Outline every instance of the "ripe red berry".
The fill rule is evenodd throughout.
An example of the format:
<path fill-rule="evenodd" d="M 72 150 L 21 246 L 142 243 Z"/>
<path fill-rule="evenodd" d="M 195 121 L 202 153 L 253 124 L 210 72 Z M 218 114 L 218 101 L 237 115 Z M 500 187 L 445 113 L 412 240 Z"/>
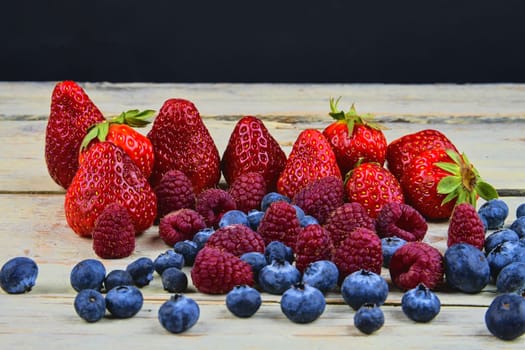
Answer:
<path fill-rule="evenodd" d="M 261 236 L 261 235 L 244 225 L 240 224 L 234 224 L 219 228 L 211 235 L 206 244 L 209 247 L 214 247 L 228 252 L 240 257 L 243 253 L 255 252 L 264 253 L 265 247 L 265 243 Z"/>
<path fill-rule="evenodd" d="M 428 227 L 427 223 L 423 216 L 416 210 L 407 204 L 392 202 L 384 205 L 377 218 L 376 229 L 378 234 L 381 238 L 388 237 L 398 237 L 407 241 L 421 241 L 424 237 L 427 231 Z"/>
<path fill-rule="evenodd" d="M 316 224 L 305 226 L 298 236 L 295 250 L 296 258 L 296 267 L 302 274 L 310 263 L 321 260 L 330 260 L 333 247 L 329 233 L 321 226 Z"/>
<path fill-rule="evenodd" d="M 218 224 L 223 215 L 228 211 L 236 209 L 236 205 L 234 200 L 228 192 L 224 190 L 216 188 L 212 188 L 203 191 L 197 195 L 195 209 L 204 219 L 207 226 L 210 227 L 217 227 Z"/>
<path fill-rule="evenodd" d="M 159 236 L 166 244 L 171 246 L 180 241 L 187 240 L 191 240 L 198 231 L 206 227 L 205 221 L 200 214 L 191 209 L 180 209 L 166 215 L 160 220 L 159 229 Z"/>
<path fill-rule="evenodd" d="M 247 213 L 251 210 L 260 208 L 261 202 L 262 199 L 267 192 L 267 186 L 263 175 L 257 172 L 249 172 L 238 175 L 232 184 L 228 191 L 234 200 L 236 204 L 237 209 Z"/>
<path fill-rule="evenodd" d="M 359 203 L 353 202 L 351 203 L 345 203 L 334 210 L 329 216 L 324 227 L 330 234 L 333 245 L 337 248 L 346 238 L 350 232 L 359 227 L 366 228 L 375 232 L 375 220 L 369 216 L 365 208 Z"/>
<path fill-rule="evenodd" d="M 194 209 L 195 203 L 195 193 L 194 195 L 192 184 L 190 180 L 182 171 L 176 170 L 169 170 L 162 178 L 154 191 L 157 197 L 157 217 L 161 218 L 170 212 L 185 208 Z"/>
<path fill-rule="evenodd" d="M 132 254 L 135 248 L 135 230 L 130 216 L 126 208 L 116 203 L 108 205 L 97 218 L 92 236 L 93 240 L 93 250 L 98 256 L 104 259 L 111 259 L 128 257 Z"/>
<path fill-rule="evenodd" d="M 258 227 L 257 231 L 263 238 L 266 245 L 273 241 L 280 241 L 294 250 L 297 238 L 301 230 L 301 227 L 294 207 L 290 204 L 284 201 L 275 201 L 267 209 Z"/>
<path fill-rule="evenodd" d="M 479 249 L 483 250 L 485 239 L 485 231 L 483 223 L 477 212 L 475 207 L 468 203 L 460 203 L 454 209 L 450 221 L 448 232 L 447 246 L 449 247 L 457 243 L 467 243 L 474 246 Z"/>

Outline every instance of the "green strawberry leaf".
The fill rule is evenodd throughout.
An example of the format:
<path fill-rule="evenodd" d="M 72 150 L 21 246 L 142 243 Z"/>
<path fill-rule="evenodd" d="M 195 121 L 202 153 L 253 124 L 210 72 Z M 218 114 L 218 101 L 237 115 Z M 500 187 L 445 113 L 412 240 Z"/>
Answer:
<path fill-rule="evenodd" d="M 449 194 L 455 192 L 461 184 L 462 182 L 461 177 L 456 175 L 450 175 L 452 176 L 447 176 L 441 179 L 437 187 L 437 192 L 440 194 Z"/>
<path fill-rule="evenodd" d="M 441 205 L 443 205 L 449 202 L 458 197 L 458 191 L 453 191 L 446 196 L 441 203 Z"/>
<path fill-rule="evenodd" d="M 462 160 L 462 156 L 461 156 L 455 151 L 451 149 L 447 149 L 446 151 L 445 149 L 446 154 L 458 165 L 459 165 L 465 162 Z M 463 155 L 464 157 L 464 154 Z"/>
<path fill-rule="evenodd" d="M 477 182 L 476 186 L 476 190 L 480 197 L 481 197 L 486 200 L 488 200 L 498 198 L 498 194 L 495 188 L 487 182 L 481 180 Z"/>
<path fill-rule="evenodd" d="M 454 175 L 459 174 L 460 172 L 460 166 L 456 164 L 448 162 L 438 162 L 434 163 L 434 165 L 441 169 Z"/>
<path fill-rule="evenodd" d="M 136 109 L 134 110 L 130 110 L 122 113 L 118 116 L 115 117 L 110 120 L 111 123 L 120 124 L 124 124 L 128 125 L 132 127 L 143 127 L 151 123 L 150 118 L 155 114 L 155 110 L 148 110 L 140 111 Z"/>

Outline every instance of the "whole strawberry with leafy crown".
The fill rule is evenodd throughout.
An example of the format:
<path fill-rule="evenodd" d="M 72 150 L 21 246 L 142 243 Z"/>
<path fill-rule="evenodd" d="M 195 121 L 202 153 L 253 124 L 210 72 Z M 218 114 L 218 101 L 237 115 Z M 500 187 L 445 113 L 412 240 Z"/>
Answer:
<path fill-rule="evenodd" d="M 64 205 L 66 220 L 75 233 L 81 236 L 91 236 L 96 220 L 105 208 L 110 204 L 116 203 L 127 209 L 137 234 L 141 233 L 152 225 L 156 215 L 157 207 L 155 195 L 148 182 L 140 170 L 124 150 L 108 141 L 94 144 L 84 153 L 84 158 L 67 191 Z"/>
<path fill-rule="evenodd" d="M 499 197 L 496 190 L 489 184 L 482 180 L 477 170 L 470 162 L 464 153 L 460 155 L 457 151 L 451 149 L 435 148 L 423 152 L 413 158 L 406 168 L 400 182 L 403 188 L 406 197 L 406 201 L 428 219 L 449 219 L 456 204 L 467 202 L 475 207 L 479 196 L 487 200 Z"/>
<path fill-rule="evenodd" d="M 268 191 L 275 191 L 277 180 L 286 163 L 286 155 L 278 143 L 270 133 L 261 119 L 253 116 L 243 116 L 237 123 L 231 134 L 227 145 L 221 160 L 221 166 L 226 182 L 231 186 L 240 175 L 252 172 L 256 172 L 261 173 L 265 180 Z"/>
<path fill-rule="evenodd" d="M 382 130 L 383 128 L 380 124 L 375 123 L 371 114 L 358 114 L 353 104 L 347 113 L 338 109 L 338 103 L 340 99 L 335 100 L 331 97 L 330 102 L 330 111 L 329 115 L 336 120 L 323 130 L 323 134 L 331 145 L 336 157 L 338 165 L 342 173 L 345 174 L 356 166 L 357 162 L 376 162 L 383 166 L 386 157 L 387 143 L 385 136 Z"/>
<path fill-rule="evenodd" d="M 301 190 L 316 180 L 329 176 L 341 177 L 341 173 L 336 160 L 335 155 L 330 145 L 322 133 L 315 129 L 304 129 L 298 136 L 294 143 L 290 154 L 287 160 L 285 167 L 280 176 L 277 183 L 277 188 L 278 192 L 290 198 L 292 198 Z"/>
<path fill-rule="evenodd" d="M 193 103 L 184 99 L 173 98 L 165 101 L 147 136 L 151 140 L 155 154 L 155 161 L 153 170 L 149 180 L 152 187 L 156 187 L 164 174 L 170 170 L 175 169 L 182 171 L 191 181 L 196 195 L 208 188 L 215 187 L 220 179 L 220 159 L 218 150 L 208 130 L 202 120 L 199 112 Z"/>
<path fill-rule="evenodd" d="M 64 81 L 56 84 L 51 97 L 50 115 L 47 123 L 45 141 L 45 159 L 49 174 L 56 183 L 65 189 L 69 186 L 78 168 L 78 156 L 81 143 L 85 136 L 89 127 L 94 124 L 103 121 L 104 117 L 98 108 L 91 100 L 82 88 L 76 83 L 72 81 Z"/>

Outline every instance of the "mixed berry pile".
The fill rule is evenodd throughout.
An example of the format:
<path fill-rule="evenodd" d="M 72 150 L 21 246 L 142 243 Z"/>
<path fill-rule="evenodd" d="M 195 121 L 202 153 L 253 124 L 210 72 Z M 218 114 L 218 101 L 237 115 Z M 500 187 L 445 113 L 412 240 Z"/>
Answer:
<path fill-rule="evenodd" d="M 486 312 L 487 329 L 500 339 L 513 339 L 525 333 L 525 204 L 517 207 L 516 219 L 510 226 L 504 226 L 510 210 L 491 185 L 484 182 L 470 160 L 442 133 L 430 128 L 387 142 L 380 125 L 369 115 L 359 115 L 353 105 L 348 113 L 338 109 L 338 101 L 330 100 L 330 116 L 334 119 L 324 130 L 306 129 L 299 133 L 288 157 L 260 119 L 251 115 L 240 118 L 231 134 L 225 151 L 221 156 L 194 103 L 179 98 L 165 101 L 146 136 L 134 129 L 148 124 L 153 111 L 129 111 L 107 120 L 78 84 L 66 80 L 55 85 L 46 133 L 45 157 L 50 177 L 66 190 L 64 207 L 67 223 L 77 235 L 92 238 L 93 252 L 102 259 L 126 258 L 135 252 L 136 237 L 152 227 L 169 248 L 153 260 L 142 256 L 124 269 L 108 272 L 96 258 L 83 260 L 71 270 L 71 285 L 78 293 L 73 307 L 81 318 L 94 323 L 109 313 L 115 318 L 131 318 L 143 307 L 142 289 L 158 274 L 166 291 L 175 294 L 159 308 L 159 323 L 170 332 L 181 333 L 199 321 L 199 305 L 184 294 L 190 281 L 200 293 L 224 294 L 226 307 L 237 317 L 252 317 L 261 306 L 261 293 L 280 295 L 282 312 L 291 322 L 311 323 L 324 313 L 326 293 L 339 293 L 354 311 L 354 325 L 366 335 L 377 331 L 387 322 L 381 309 L 391 287 L 404 291 L 401 306 L 407 317 L 416 322 L 430 322 L 440 311 L 439 289 L 445 287 L 465 293 L 478 293 L 491 283 L 497 287 L 498 295 Z M 8 293 L 23 293 L 35 285 L 38 268 L 31 259 L 19 257 L 6 263 L 0 273 L 1 287 Z M 446 252 L 441 251 L 425 241 L 428 221 L 449 220 Z M 380 276 L 384 268 L 388 269 L 390 280 Z M 182 266 L 191 266 L 189 277 L 182 270 Z M 481 197 L 486 201 L 477 210 L 477 200 Z"/>

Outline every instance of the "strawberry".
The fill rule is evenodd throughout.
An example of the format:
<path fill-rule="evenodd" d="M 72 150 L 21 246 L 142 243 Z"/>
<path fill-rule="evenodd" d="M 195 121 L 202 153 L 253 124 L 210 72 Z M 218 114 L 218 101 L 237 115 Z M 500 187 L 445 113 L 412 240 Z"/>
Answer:
<path fill-rule="evenodd" d="M 457 150 L 453 143 L 442 133 L 440 131 L 432 129 L 426 129 L 411 134 L 405 135 L 389 143 L 387 147 L 386 160 L 387 158 L 387 167 L 397 179 L 400 179 L 405 169 L 414 157 L 426 150 L 437 148 L 451 149 L 457 152 Z"/>
<path fill-rule="evenodd" d="M 275 191 L 278 178 L 286 163 L 286 156 L 284 152 L 265 126 L 262 120 L 253 116 L 245 116 L 239 120 L 230 136 L 229 140 L 221 160 L 221 166 L 226 182 L 231 186 L 235 181 L 239 175 L 250 172 L 258 172 L 262 174 L 265 180 L 268 191 Z"/>
<path fill-rule="evenodd" d="M 351 171 L 348 174 L 345 185 L 345 189 L 348 200 L 352 202 L 358 202 L 366 209 L 369 216 L 375 219 L 384 205 L 391 202 L 404 203 L 404 196 L 400 185 L 398 181 L 388 170 L 377 163 L 362 163 Z"/>
<path fill-rule="evenodd" d="M 341 173 L 336 160 L 335 155 L 330 145 L 322 133 L 315 129 L 306 129 L 299 134 L 293 146 L 290 154 L 287 160 L 285 167 L 278 180 L 277 185 L 278 192 L 290 198 L 292 198 L 301 190 L 314 181 L 329 176 L 341 177 Z"/>
<path fill-rule="evenodd" d="M 134 127 L 143 127 L 150 123 L 148 119 L 153 115 L 154 111 L 150 110 L 143 111 L 133 110 L 122 113 L 118 116 L 108 120 L 93 125 L 89 130 L 81 145 L 81 150 L 85 150 L 94 141 L 108 141 L 122 148 L 131 158 L 143 173 L 146 178 L 150 176 L 154 163 L 154 156 L 153 147 L 150 140 L 145 136 L 135 130 Z M 79 162 L 82 162 L 83 152 L 80 152 Z"/>
<path fill-rule="evenodd" d="M 152 225 L 156 215 L 157 208 L 155 195 L 148 182 L 140 170 L 126 153 L 119 147 L 109 142 L 100 142 L 93 145 L 86 151 L 84 158 L 67 191 L 65 199 L 65 215 L 68 223 L 75 233 L 81 236 L 91 236 L 96 220 L 107 205 L 117 203 L 127 209 L 131 217 L 136 233 L 141 233 Z"/>
<path fill-rule="evenodd" d="M 49 174 L 55 182 L 63 188 L 67 189 L 71 182 L 78 168 L 78 157 L 80 145 L 90 126 L 105 119 L 97 107 L 90 99 L 83 89 L 73 81 L 64 81 L 56 84 L 52 94 L 50 113 L 46 129 L 45 146 L 45 158 Z"/>
<path fill-rule="evenodd" d="M 147 135 L 153 145 L 155 156 L 155 161 L 153 171 L 149 180 L 152 187 L 156 187 L 165 173 L 175 168 L 185 173 L 191 181 L 196 195 L 208 188 L 215 187 L 220 179 L 220 160 L 218 150 L 196 107 L 192 102 L 182 99 L 168 99 L 163 105 L 153 124 L 152 128 Z"/>
<path fill-rule="evenodd" d="M 467 202 L 476 207 L 478 196 L 488 200 L 498 196 L 496 190 L 490 185 L 482 180 L 478 172 L 468 159 L 465 154 L 461 154 L 451 149 L 435 148 L 421 153 L 412 160 L 406 168 L 400 182 L 405 193 L 407 202 L 428 219 L 445 219 L 449 218 L 456 204 Z"/>
<path fill-rule="evenodd" d="M 338 110 L 337 106 L 340 98 L 335 101 L 331 97 L 330 102 L 331 111 L 329 114 L 335 121 L 329 125 L 323 130 L 323 134 L 329 142 L 333 149 L 341 172 L 344 174 L 353 169 L 358 162 L 376 162 L 383 166 L 385 160 L 387 147 L 387 142 L 381 126 L 373 121 L 373 116 L 369 114 L 358 115 L 353 104 L 349 112 Z"/>

